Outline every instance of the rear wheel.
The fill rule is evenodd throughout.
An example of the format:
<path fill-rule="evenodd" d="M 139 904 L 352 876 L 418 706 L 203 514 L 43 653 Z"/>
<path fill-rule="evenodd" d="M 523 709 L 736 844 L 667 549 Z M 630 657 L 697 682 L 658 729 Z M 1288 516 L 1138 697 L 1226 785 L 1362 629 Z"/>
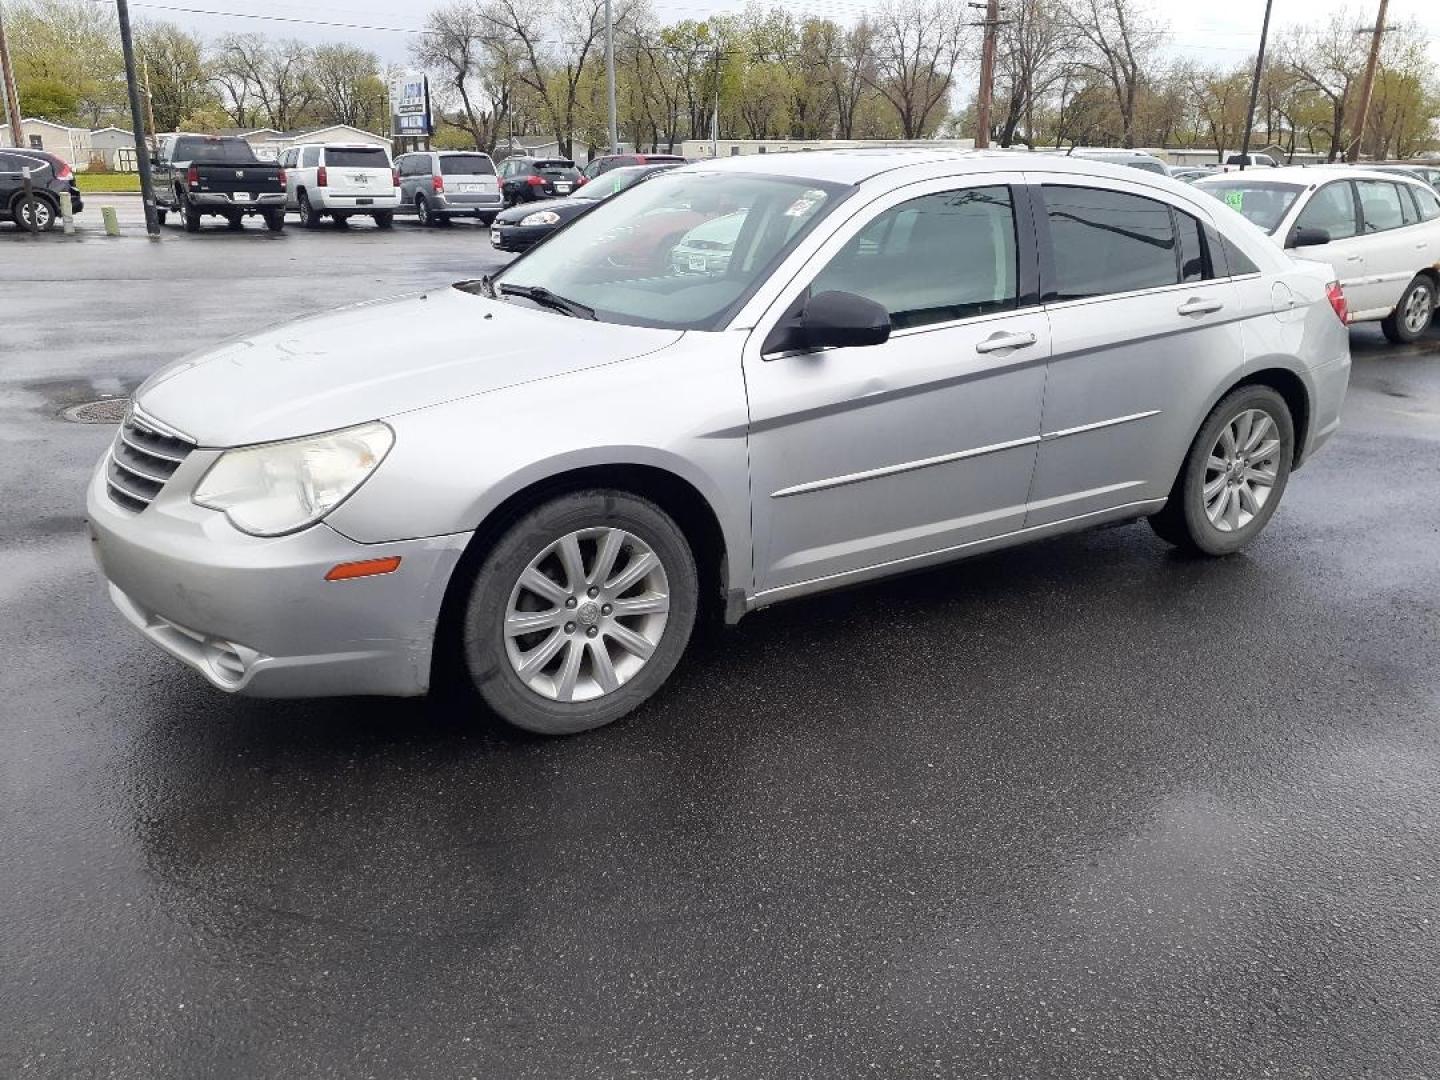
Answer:
<path fill-rule="evenodd" d="M 12 206 L 12 213 L 17 223 L 27 230 L 38 232 L 52 231 L 56 220 L 56 210 L 45 198 L 37 194 L 32 200 L 26 200 L 23 195 L 18 196 Z"/>
<path fill-rule="evenodd" d="M 437 223 L 436 216 L 432 212 L 428 201 L 422 193 L 416 196 L 415 204 L 418 221 L 423 226 L 432 226 Z"/>
<path fill-rule="evenodd" d="M 574 733 L 610 723 L 639 706 L 663 684 L 680 659 L 694 625 L 698 591 L 694 559 L 684 536 L 671 518 L 650 501 L 621 491 L 594 490 L 558 497 L 522 517 L 500 539 L 482 564 L 472 587 L 464 622 L 464 653 L 469 677 L 485 702 L 512 725 L 544 734 Z"/>
<path fill-rule="evenodd" d="M 1171 543 L 1193 552 L 1213 556 L 1230 554 L 1246 546 L 1261 532 L 1275 512 L 1287 484 L 1294 458 L 1295 437 L 1291 412 L 1280 394 L 1266 386 L 1245 386 L 1230 393 L 1215 406 L 1193 442 L 1165 507 L 1149 519 L 1156 534 Z"/>
<path fill-rule="evenodd" d="M 339 213 L 335 213 L 331 215 L 337 228 L 344 228 L 348 227 L 349 219 L 349 214 Z"/>
<path fill-rule="evenodd" d="M 316 211 L 311 203 L 307 192 L 300 191 L 297 202 L 300 223 L 303 227 L 312 229 L 319 226 L 321 218 L 320 212 Z"/>
<path fill-rule="evenodd" d="M 1394 310 L 1381 324 L 1382 330 L 1388 340 L 1398 344 L 1407 344 L 1418 340 L 1431 325 L 1436 305 L 1436 291 L 1434 283 L 1428 276 L 1422 274 L 1415 277 L 1408 286 Z"/>
<path fill-rule="evenodd" d="M 185 231 L 195 233 L 199 231 L 201 222 L 201 213 L 191 202 L 186 194 L 182 190 L 178 200 L 180 213 L 182 217 Z"/>
<path fill-rule="evenodd" d="M 168 211 L 163 208 L 158 208 L 155 210 L 156 220 L 158 225 L 163 226 L 167 223 Z"/>
<path fill-rule="evenodd" d="M 274 232 L 283 231 L 285 224 L 284 210 L 267 210 L 263 212 L 263 218 L 268 230 Z"/>
<path fill-rule="evenodd" d="M 381 212 L 376 212 L 373 216 L 374 223 L 379 228 L 384 229 L 388 229 L 393 226 L 394 216 L 392 211 L 385 211 Z"/>

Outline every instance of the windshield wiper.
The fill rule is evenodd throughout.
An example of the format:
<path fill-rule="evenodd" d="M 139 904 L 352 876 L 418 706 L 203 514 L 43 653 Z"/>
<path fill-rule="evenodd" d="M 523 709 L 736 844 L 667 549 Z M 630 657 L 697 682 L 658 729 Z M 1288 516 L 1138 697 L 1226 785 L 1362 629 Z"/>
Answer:
<path fill-rule="evenodd" d="M 592 320 L 596 318 L 594 309 L 580 303 L 558 295 L 543 286 L 533 286 L 502 283 L 498 286 L 502 295 L 516 295 L 548 308 L 576 317 Z"/>

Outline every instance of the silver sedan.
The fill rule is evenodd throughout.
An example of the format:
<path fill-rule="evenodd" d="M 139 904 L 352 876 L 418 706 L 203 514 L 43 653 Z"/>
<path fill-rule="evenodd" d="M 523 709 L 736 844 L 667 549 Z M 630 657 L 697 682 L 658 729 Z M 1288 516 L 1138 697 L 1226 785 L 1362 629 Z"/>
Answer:
<path fill-rule="evenodd" d="M 678 664 L 698 617 L 733 620 L 776 602 L 1101 524 L 1146 518 L 1165 541 L 1217 557 L 1245 547 L 1271 521 L 1291 476 L 1337 428 L 1349 370 L 1345 299 L 1328 267 L 1292 259 L 1226 206 L 1168 178 L 1086 160 L 913 149 L 774 155 L 687 166 L 614 197 L 496 276 L 273 328 L 178 361 L 146 381 L 88 490 L 96 554 L 118 609 L 141 633 L 227 691 L 265 696 L 426 693 L 439 657 L 451 654 L 486 704 L 510 722 L 538 732 L 575 732 L 616 720 L 655 693 Z M 727 258 L 675 262 L 675 249 L 723 231 Z"/>

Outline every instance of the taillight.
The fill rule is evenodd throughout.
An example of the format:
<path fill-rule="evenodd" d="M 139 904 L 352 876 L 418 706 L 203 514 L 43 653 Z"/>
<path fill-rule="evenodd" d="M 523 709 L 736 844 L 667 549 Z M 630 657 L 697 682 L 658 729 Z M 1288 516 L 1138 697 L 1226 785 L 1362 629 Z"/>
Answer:
<path fill-rule="evenodd" d="M 1347 300 L 1342 287 L 1338 281 L 1332 281 L 1326 287 L 1326 295 L 1332 309 L 1343 324 L 1348 324 L 1350 317 Z"/>
<path fill-rule="evenodd" d="M 401 187 L 400 173 L 397 167 L 392 170 L 392 186 L 396 188 Z"/>
<path fill-rule="evenodd" d="M 444 184 L 443 177 L 437 174 L 432 177 L 432 190 L 436 193 L 444 193 Z"/>
<path fill-rule="evenodd" d="M 73 171 L 70 165 L 62 160 L 56 178 L 59 180 L 68 180 L 73 176 Z"/>
<path fill-rule="evenodd" d="M 323 164 L 317 167 L 316 182 L 317 187 L 324 187 L 328 186 L 328 180 L 327 169 Z"/>
<path fill-rule="evenodd" d="M 193 165 L 188 168 L 186 177 L 188 185 L 194 187 L 198 187 L 200 182 L 198 168 Z"/>
<path fill-rule="evenodd" d="M 283 167 L 278 170 L 278 183 L 283 186 L 287 184 L 287 171 Z"/>
<path fill-rule="evenodd" d="M 531 175 L 526 178 L 527 183 L 532 186 L 542 186 L 546 183 L 546 179 L 542 176 L 536 175 Z"/>
<path fill-rule="evenodd" d="M 581 174 L 576 178 L 575 185 L 576 187 L 581 186 L 588 182 L 589 178 L 583 174 Z"/>

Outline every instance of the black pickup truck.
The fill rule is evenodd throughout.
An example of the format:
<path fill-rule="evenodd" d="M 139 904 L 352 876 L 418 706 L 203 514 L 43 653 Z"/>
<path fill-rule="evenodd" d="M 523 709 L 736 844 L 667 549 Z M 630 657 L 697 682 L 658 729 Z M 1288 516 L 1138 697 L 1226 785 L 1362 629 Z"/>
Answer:
<path fill-rule="evenodd" d="M 280 231 L 284 226 L 286 191 L 283 171 L 276 163 L 259 161 L 250 145 L 242 138 L 186 134 L 163 135 L 151 157 L 158 219 L 162 225 L 171 210 L 179 215 L 187 232 L 198 231 L 203 214 L 224 216 L 232 229 L 241 229 L 245 215 L 260 214 L 271 231 Z"/>

